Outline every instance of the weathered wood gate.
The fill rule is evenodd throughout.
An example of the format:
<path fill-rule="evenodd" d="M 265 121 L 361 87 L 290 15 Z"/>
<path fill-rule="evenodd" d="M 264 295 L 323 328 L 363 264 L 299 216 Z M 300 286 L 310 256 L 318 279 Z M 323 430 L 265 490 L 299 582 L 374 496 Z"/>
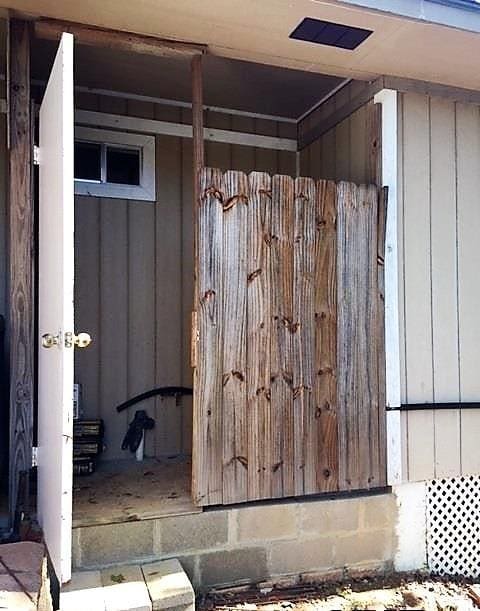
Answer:
<path fill-rule="evenodd" d="M 377 187 L 264 174 L 255 171 L 248 176 L 241 172 L 205 168 L 200 171 L 197 222 L 194 412 L 193 497 L 199 506 L 384 486 L 386 482 L 383 317 L 383 273 L 384 211 Z"/>

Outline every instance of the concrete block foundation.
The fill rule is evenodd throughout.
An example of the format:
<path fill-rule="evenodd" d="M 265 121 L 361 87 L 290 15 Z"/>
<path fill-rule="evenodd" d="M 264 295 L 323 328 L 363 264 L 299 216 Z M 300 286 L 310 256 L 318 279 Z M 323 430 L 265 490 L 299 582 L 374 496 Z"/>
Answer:
<path fill-rule="evenodd" d="M 304 499 L 250 506 L 209 510 L 199 513 L 119 524 L 110 524 L 75 528 L 73 540 L 75 569 L 95 569 L 122 563 L 144 563 L 177 557 L 196 590 L 200 591 L 215 587 L 280 580 L 290 577 L 303 580 L 346 570 L 384 570 L 392 567 L 396 549 L 397 503 L 393 494 L 386 493 L 338 499 Z"/>

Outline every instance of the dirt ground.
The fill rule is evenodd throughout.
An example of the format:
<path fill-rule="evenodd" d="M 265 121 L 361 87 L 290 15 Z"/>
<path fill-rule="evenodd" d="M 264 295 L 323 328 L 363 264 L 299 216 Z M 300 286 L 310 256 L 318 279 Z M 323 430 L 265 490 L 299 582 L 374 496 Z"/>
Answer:
<path fill-rule="evenodd" d="M 428 577 L 417 574 L 403 574 L 346 580 L 316 584 L 300 584 L 287 587 L 276 587 L 269 584 L 262 584 L 256 588 L 215 591 L 203 596 L 197 603 L 197 610 L 202 611 L 276 611 L 340 611 L 373 610 L 378 611 L 412 609 L 430 611 L 466 611 L 480 609 L 480 584 L 471 580 Z"/>

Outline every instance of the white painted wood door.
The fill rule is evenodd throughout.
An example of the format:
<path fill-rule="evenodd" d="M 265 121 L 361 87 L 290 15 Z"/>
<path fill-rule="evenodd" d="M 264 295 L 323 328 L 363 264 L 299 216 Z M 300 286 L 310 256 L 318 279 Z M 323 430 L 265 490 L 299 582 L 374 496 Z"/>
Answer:
<path fill-rule="evenodd" d="M 65 334 L 74 331 L 73 287 L 74 281 L 74 195 L 73 156 L 74 134 L 73 95 L 73 35 L 65 33 L 62 37 L 40 109 L 39 126 L 39 336 L 38 413 L 38 512 L 46 543 L 57 577 L 63 584 L 71 578 L 73 389 L 74 356 L 72 347 L 66 345 Z M 44 345 L 48 340 L 53 344 L 49 348 Z"/>

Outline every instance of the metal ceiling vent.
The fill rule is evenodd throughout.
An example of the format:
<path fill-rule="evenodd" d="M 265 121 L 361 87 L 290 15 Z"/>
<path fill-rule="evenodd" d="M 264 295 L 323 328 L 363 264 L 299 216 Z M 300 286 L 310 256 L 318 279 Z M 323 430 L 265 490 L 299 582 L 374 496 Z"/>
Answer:
<path fill-rule="evenodd" d="M 302 21 L 289 36 L 290 38 L 349 50 L 354 50 L 371 35 L 373 31 L 361 28 L 310 18 L 304 18 Z"/>

